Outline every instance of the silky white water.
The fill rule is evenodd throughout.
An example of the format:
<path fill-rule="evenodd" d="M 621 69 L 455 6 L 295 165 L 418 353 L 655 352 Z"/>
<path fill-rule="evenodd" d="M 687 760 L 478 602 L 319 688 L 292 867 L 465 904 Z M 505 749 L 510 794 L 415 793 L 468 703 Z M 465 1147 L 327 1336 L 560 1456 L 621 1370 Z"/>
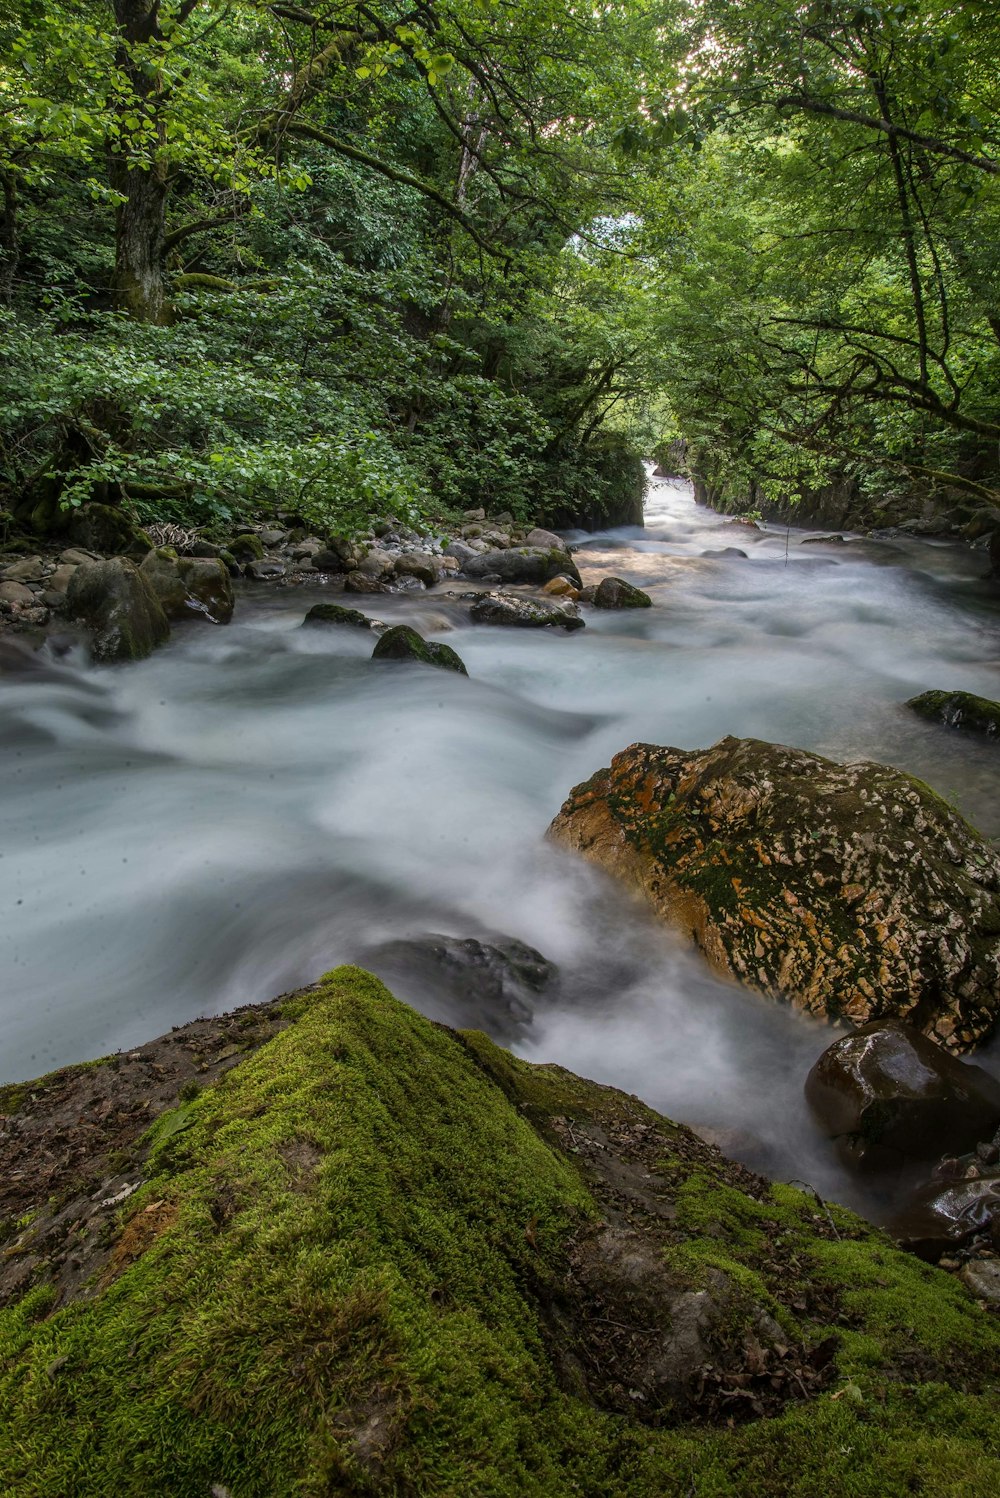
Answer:
<path fill-rule="evenodd" d="M 462 936 L 501 932 L 536 946 L 564 972 L 559 1001 L 541 1003 L 516 1048 L 635 1092 L 674 1118 L 735 1132 L 733 1147 L 780 1176 L 806 1178 L 825 1191 L 846 1191 L 800 1100 L 803 1077 L 832 1032 L 708 975 L 700 959 L 595 870 L 544 842 L 544 831 L 570 788 L 636 739 L 698 749 L 726 734 L 762 736 L 840 758 L 867 756 L 911 770 L 956 804 L 988 836 L 1000 835 L 997 747 L 919 720 L 901 705 L 919 690 L 963 688 L 1000 699 L 1000 612 L 981 555 L 957 545 L 902 538 L 809 544 L 807 531 L 747 530 L 694 505 L 689 485 L 652 480 L 645 530 L 577 538 L 584 580 L 614 572 L 648 590 L 656 607 L 622 614 L 587 611 L 587 629 L 570 634 L 468 626 L 465 604 L 432 593 L 363 599 L 367 611 L 448 639 L 471 675 L 370 662 L 373 639 L 358 631 L 298 627 L 324 588 L 244 591 L 232 626 L 179 628 L 168 646 L 144 663 L 107 670 L 71 664 L 59 678 L 0 677 L 0 1082 L 136 1044 L 186 1020 L 288 990 L 383 939 L 430 931 Z M 443 1007 L 431 987 L 396 988 L 432 1016 L 491 1029 L 491 1014 Z M 736 546 L 746 557 L 701 554 Z"/>

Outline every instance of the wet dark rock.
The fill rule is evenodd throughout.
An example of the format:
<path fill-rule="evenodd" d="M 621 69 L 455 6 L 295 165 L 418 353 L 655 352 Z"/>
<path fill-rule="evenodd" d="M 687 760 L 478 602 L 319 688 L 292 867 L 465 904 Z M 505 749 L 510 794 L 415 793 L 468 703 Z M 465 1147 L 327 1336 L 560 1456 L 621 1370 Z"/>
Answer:
<path fill-rule="evenodd" d="M 327 547 L 314 552 L 311 558 L 312 564 L 319 572 L 339 573 L 345 571 L 345 563 L 339 552 L 334 551 Z"/>
<path fill-rule="evenodd" d="M 841 533 L 833 533 L 805 537 L 800 541 L 800 545 L 825 544 L 847 545 L 845 538 Z"/>
<path fill-rule="evenodd" d="M 936 1262 L 941 1255 L 1000 1225 L 1000 1174 L 952 1180 L 935 1179 L 921 1187 L 887 1225 L 887 1230 L 905 1248 L 931 1262 Z"/>
<path fill-rule="evenodd" d="M 470 611 L 470 619 L 478 624 L 531 628 L 559 627 L 572 630 L 584 627 L 584 620 L 580 618 L 574 604 L 545 603 L 499 591 L 492 591 L 478 597 Z"/>
<path fill-rule="evenodd" d="M 559 575 L 567 576 L 579 586 L 581 582 L 578 570 L 569 553 L 563 549 L 550 549 L 521 547 L 488 550 L 464 561 L 463 570 L 468 577 L 482 579 L 494 576 L 504 583 L 523 583 L 540 585 Z"/>
<path fill-rule="evenodd" d="M 846 1164 L 869 1169 L 891 1169 L 912 1160 L 936 1161 L 944 1151 L 959 1153 L 971 1149 L 1000 1124 L 1000 1084 L 980 1067 L 963 1063 L 913 1027 L 893 1022 L 876 1022 L 834 1042 L 811 1069 L 805 1087 L 807 1101 L 828 1135 L 837 1141 Z"/>
<path fill-rule="evenodd" d="M 960 1054 L 985 1040 L 996 1027 L 1000 1004 L 1000 854 L 924 784 L 890 767 L 864 762 L 841 765 L 799 750 L 730 736 L 704 752 L 635 744 L 572 793 L 550 828 L 550 835 L 642 891 L 663 919 L 691 935 L 712 965 L 769 997 L 783 997 L 807 1012 L 860 1025 L 879 1019 L 901 1019 Z"/>
<path fill-rule="evenodd" d="M 719 549 L 709 549 L 702 552 L 701 556 L 705 558 L 726 559 L 747 559 L 748 554 L 741 549 L 733 547 L 727 547 Z"/>
<path fill-rule="evenodd" d="M 128 555 L 138 558 L 152 549 L 152 541 L 123 511 L 112 506 L 91 503 L 73 512 L 67 527 L 68 538 L 76 545 L 101 554 Z"/>
<path fill-rule="evenodd" d="M 939 691 L 929 691 L 907 700 L 906 706 L 924 718 L 969 732 L 979 733 L 991 738 L 1000 738 L 1000 703 L 963 691 L 949 692 Z"/>
<path fill-rule="evenodd" d="M 309 610 L 303 621 L 303 626 L 315 626 L 346 625 L 370 631 L 373 627 L 373 621 L 361 611 L 339 605 L 326 603 L 316 605 Z"/>
<path fill-rule="evenodd" d="M 265 529 L 260 534 L 260 538 L 262 543 L 265 548 L 271 548 L 281 546 L 287 539 L 287 531 L 276 529 Z"/>
<path fill-rule="evenodd" d="M 214 543 L 197 537 L 191 544 L 188 550 L 190 556 L 198 558 L 221 558 L 224 548 Z"/>
<path fill-rule="evenodd" d="M 92 651 L 95 659 L 108 662 L 141 659 L 170 636 L 168 619 L 155 593 L 138 568 L 129 559 L 110 558 L 79 566 L 67 588 L 66 613 L 92 631 Z"/>
<path fill-rule="evenodd" d="M 623 579 L 609 576 L 602 579 L 597 586 L 593 600 L 594 606 L 601 609 L 612 610 L 647 608 L 652 606 L 652 599 L 645 592 Z"/>
<path fill-rule="evenodd" d="M 467 669 L 458 654 L 445 644 L 425 640 L 411 626 L 397 625 L 385 631 L 374 648 L 372 659 L 386 661 L 410 661 L 451 671 L 468 676 Z"/>
<path fill-rule="evenodd" d="M 265 581 L 276 580 L 285 576 L 287 569 L 283 562 L 273 560 L 247 561 L 245 568 L 245 576 L 257 581 Z"/>
<path fill-rule="evenodd" d="M 387 591 L 379 578 L 370 576 L 360 571 L 356 570 L 347 574 L 344 583 L 345 592 L 359 594 L 376 594 Z"/>
<path fill-rule="evenodd" d="M 485 939 L 429 934 L 388 942 L 365 953 L 361 961 L 388 982 L 397 981 L 412 989 L 415 984 L 442 1005 L 449 1022 L 464 1027 L 481 1028 L 499 1038 L 510 1038 L 531 1023 L 537 1000 L 554 1001 L 559 991 L 559 970 L 538 951 L 513 938 L 498 935 Z"/>

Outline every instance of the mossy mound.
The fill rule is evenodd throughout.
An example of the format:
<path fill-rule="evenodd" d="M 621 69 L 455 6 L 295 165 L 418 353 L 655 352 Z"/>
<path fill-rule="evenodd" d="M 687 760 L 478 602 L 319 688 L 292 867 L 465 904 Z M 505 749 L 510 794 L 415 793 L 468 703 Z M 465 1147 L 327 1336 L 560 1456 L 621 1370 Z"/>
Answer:
<path fill-rule="evenodd" d="M 395 625 L 384 632 L 373 650 L 372 659 L 382 661 L 410 661 L 468 676 L 468 672 L 461 658 L 451 647 L 439 642 L 427 641 L 415 629 L 405 625 Z"/>
<path fill-rule="evenodd" d="M 924 718 L 955 728 L 984 735 L 1000 742 L 1000 703 L 963 691 L 950 692 L 938 691 L 929 691 L 907 700 L 906 706 Z"/>
<path fill-rule="evenodd" d="M 905 1256 L 852 1215 L 751 1175 L 631 1098 L 550 1067 L 529 1067 L 474 1032 L 461 1037 L 421 1019 L 358 969 L 341 969 L 282 1006 L 287 1027 L 196 1097 L 157 1119 L 132 1165 L 144 1184 L 110 1215 L 109 1249 L 97 1280 L 60 1304 L 44 1279 L 0 1313 L 0 1490 L 28 1497 L 230 1493 L 242 1498 L 341 1493 L 397 1495 L 715 1495 L 992 1495 L 1000 1484 L 1000 1406 L 995 1385 L 1000 1330 L 949 1276 Z"/>
<path fill-rule="evenodd" d="M 692 936 L 713 965 L 768 996 L 784 998 L 803 1010 L 859 1025 L 880 1019 L 901 1019 L 960 1054 L 990 1036 L 1000 1014 L 1000 856 L 928 786 L 896 769 L 866 761 L 841 765 L 806 752 L 753 739 L 726 738 L 703 752 L 636 744 L 614 757 L 611 766 L 575 788 L 549 829 L 549 835 L 637 887 L 664 919 Z"/>
<path fill-rule="evenodd" d="M 303 621 L 303 626 L 316 627 L 335 625 L 345 625 L 371 631 L 373 621 L 361 611 L 330 603 L 321 603 L 310 608 Z"/>

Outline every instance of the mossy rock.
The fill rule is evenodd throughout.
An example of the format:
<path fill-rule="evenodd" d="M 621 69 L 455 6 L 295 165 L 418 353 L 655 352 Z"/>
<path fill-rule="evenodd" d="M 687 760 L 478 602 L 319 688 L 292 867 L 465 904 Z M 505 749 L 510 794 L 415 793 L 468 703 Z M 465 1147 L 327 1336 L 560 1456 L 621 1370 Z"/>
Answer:
<path fill-rule="evenodd" d="M 1000 703 L 966 692 L 929 691 L 907 700 L 906 706 L 926 719 L 968 732 L 981 734 L 1000 742 Z"/>
<path fill-rule="evenodd" d="M 640 889 L 663 919 L 692 936 L 714 966 L 768 996 L 786 998 L 800 1009 L 859 1025 L 878 1019 L 901 1019 L 958 1053 L 969 1050 L 992 1034 L 1000 1008 L 1000 855 L 921 781 L 871 761 L 842 765 L 796 749 L 730 736 L 704 752 L 637 744 L 615 757 L 610 767 L 574 789 L 550 828 L 551 836 Z"/>
<path fill-rule="evenodd" d="M 127 514 L 117 507 L 98 503 L 90 503 L 73 512 L 66 527 L 66 535 L 74 544 L 88 550 L 113 556 L 126 555 L 138 559 L 154 548 L 151 539 Z"/>
<path fill-rule="evenodd" d="M 610 576 L 602 579 L 595 591 L 593 602 L 596 608 L 611 610 L 647 608 L 652 607 L 652 598 L 642 590 L 625 580 Z"/>
<path fill-rule="evenodd" d="M 247 1498 L 318 1494 L 674 1498 L 696 1493 L 762 1498 L 909 1498 L 914 1493 L 986 1498 L 1000 1489 L 999 1328 L 950 1276 L 904 1255 L 853 1215 L 752 1175 L 625 1094 L 513 1058 L 476 1032 L 458 1035 L 420 1018 L 359 969 L 340 969 L 283 1005 L 289 1026 L 197 1096 L 158 1118 L 124 1171 L 142 1187 L 107 1213 L 110 1240 L 95 1282 L 59 1302 L 46 1275 L 0 1310 L 0 1490 L 26 1498 L 139 1498 L 159 1491 L 190 1498 L 221 1490 Z M 4 1260 L 18 1255 L 22 1235 L 52 1231 L 42 1181 L 39 1217 L 5 1241 Z M 74 1223 L 62 1221 L 63 1242 L 71 1250 Z"/>
<path fill-rule="evenodd" d="M 437 642 L 427 641 L 409 626 L 399 625 L 389 628 L 381 637 L 374 648 L 372 659 L 383 661 L 410 661 L 455 672 L 467 676 L 467 669 L 458 654 L 447 645 Z"/>
<path fill-rule="evenodd" d="M 325 603 L 316 605 L 309 609 L 303 621 L 303 626 L 318 627 L 333 625 L 345 625 L 371 631 L 373 621 L 361 611 L 340 605 Z"/>
<path fill-rule="evenodd" d="M 263 560 L 265 554 L 263 545 L 259 536 L 254 533 L 242 533 L 225 543 L 225 552 L 239 563 Z"/>
<path fill-rule="evenodd" d="M 127 559 L 116 557 L 78 565 L 67 587 L 65 612 L 84 625 L 92 632 L 91 649 L 96 660 L 110 662 L 143 659 L 170 636 L 169 622 L 157 596 L 140 569 Z"/>

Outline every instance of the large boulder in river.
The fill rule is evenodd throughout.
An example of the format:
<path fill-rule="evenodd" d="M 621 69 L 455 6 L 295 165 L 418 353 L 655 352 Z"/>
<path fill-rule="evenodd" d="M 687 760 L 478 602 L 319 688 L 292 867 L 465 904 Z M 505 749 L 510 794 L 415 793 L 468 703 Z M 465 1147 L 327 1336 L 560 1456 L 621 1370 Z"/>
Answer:
<path fill-rule="evenodd" d="M 566 576 L 580 586 L 581 582 L 578 570 L 569 553 L 564 550 L 528 547 L 489 550 L 464 560 L 462 569 L 466 576 L 474 579 L 493 577 L 504 583 L 521 583 L 541 585 L 557 576 Z"/>
<path fill-rule="evenodd" d="M 849 1164 L 875 1168 L 892 1168 L 911 1160 L 937 1161 L 944 1152 L 963 1153 L 994 1132 L 1000 1123 L 1000 1083 L 980 1067 L 964 1063 L 908 1024 L 878 1021 L 837 1040 L 821 1056 L 808 1074 L 805 1088 L 807 1100 L 826 1132 L 841 1145 L 841 1153 Z"/>
<path fill-rule="evenodd" d="M 140 572 L 156 595 L 168 619 L 175 621 L 190 618 L 206 619 L 212 623 L 225 624 L 231 619 L 234 606 L 234 595 L 229 572 L 221 560 L 196 557 L 177 557 L 168 547 L 149 552 L 141 564 Z"/>
<path fill-rule="evenodd" d="M 585 624 L 572 602 L 541 603 L 535 600 L 499 591 L 491 591 L 480 596 L 470 608 L 470 618 L 474 623 L 521 628 L 537 628 L 560 627 L 570 630 L 583 628 Z"/>
<path fill-rule="evenodd" d="M 92 651 L 95 659 L 108 662 L 141 659 L 169 637 L 170 629 L 167 617 L 155 593 L 139 569 L 129 559 L 110 558 L 105 560 L 85 563 L 77 568 L 68 584 L 65 609 L 68 615 L 84 624 L 92 633 Z"/>
<path fill-rule="evenodd" d="M 635 744 L 572 793 L 550 827 L 550 836 L 637 887 L 666 921 L 690 934 L 714 966 L 768 996 L 787 998 L 799 1009 L 861 1025 L 876 1019 L 900 1018 L 959 1053 L 990 1036 L 1000 1011 L 1000 855 L 926 785 L 892 768 L 865 761 L 841 765 L 806 752 L 756 740 L 727 737 L 705 752 Z"/>
<path fill-rule="evenodd" d="M 464 675 L 468 675 L 467 669 L 458 654 L 450 647 L 442 643 L 425 640 L 417 631 L 406 625 L 398 625 L 390 628 L 383 634 L 374 648 L 372 659 L 383 661 L 409 661 L 452 671 Z"/>
<path fill-rule="evenodd" d="M 921 716 L 931 721 L 1000 740 L 1000 703 L 963 691 L 948 692 L 942 691 L 928 691 L 907 701 L 906 706 Z"/>

